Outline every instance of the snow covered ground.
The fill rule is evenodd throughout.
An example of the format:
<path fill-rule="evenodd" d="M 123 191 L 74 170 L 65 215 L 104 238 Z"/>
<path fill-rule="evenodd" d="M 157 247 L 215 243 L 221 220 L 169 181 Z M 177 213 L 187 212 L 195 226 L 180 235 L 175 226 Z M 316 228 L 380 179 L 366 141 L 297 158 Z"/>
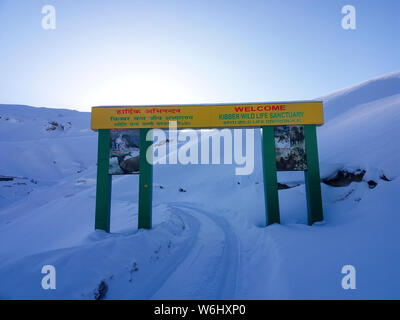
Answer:
<path fill-rule="evenodd" d="M 400 189 L 400 149 L 400 71 L 337 92 L 323 97 L 326 123 L 317 129 L 322 178 L 326 178 L 343 169 L 353 172 L 359 168 L 366 171 L 362 182 L 354 182 L 344 187 L 333 187 L 322 183 L 324 221 L 311 226 L 306 225 L 306 202 L 303 173 L 279 173 L 278 181 L 297 187 L 279 191 L 282 224 L 265 227 L 265 219 L 260 147 L 256 149 L 255 171 L 249 176 L 234 176 L 235 165 L 158 165 L 154 167 L 153 230 L 137 230 L 137 206 L 138 176 L 113 176 L 111 234 L 94 230 L 97 135 L 90 130 L 90 114 L 67 110 L 0 105 L 0 299 L 93 299 L 102 280 L 108 288 L 104 299 L 367 299 L 400 298 L 400 246 L 398 196 Z M 356 290 L 342 290 L 342 266 L 351 264 L 357 269 Z M 42 290 L 42 265 L 55 265 L 57 290 Z M 260 146 L 260 131 L 255 129 L 255 147 Z M 378 183 L 371 189 L 367 181 Z"/>

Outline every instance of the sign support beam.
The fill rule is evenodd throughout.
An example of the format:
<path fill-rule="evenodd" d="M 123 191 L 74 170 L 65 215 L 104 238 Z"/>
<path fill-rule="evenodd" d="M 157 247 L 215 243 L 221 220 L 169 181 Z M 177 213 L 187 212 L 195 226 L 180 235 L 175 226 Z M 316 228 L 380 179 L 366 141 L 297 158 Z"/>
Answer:
<path fill-rule="evenodd" d="M 110 143 L 110 129 L 98 129 L 98 149 L 97 172 L 96 197 L 95 222 L 95 229 L 100 229 L 110 233 L 110 219 L 111 197 L 111 187 L 112 177 L 109 173 L 109 165 Z"/>
<path fill-rule="evenodd" d="M 266 220 L 268 226 L 274 223 L 280 223 L 279 205 L 278 188 L 277 178 L 276 159 L 275 149 L 274 128 L 273 126 L 262 126 L 262 148 L 263 164 L 264 186 L 264 192 L 266 215 Z"/>
<path fill-rule="evenodd" d="M 153 153 L 152 146 L 153 141 L 151 134 L 151 129 L 140 129 L 140 154 L 139 171 L 140 169 L 139 178 L 139 198 L 138 229 L 152 229 L 152 189 L 153 183 L 152 179 L 153 173 L 152 157 Z"/>
<path fill-rule="evenodd" d="M 304 172 L 308 215 L 308 224 L 323 220 L 323 212 L 316 132 L 316 125 L 323 125 L 323 101 L 299 101 L 297 102 L 249 103 L 204 105 L 170 105 L 146 106 L 123 106 L 93 107 L 91 117 L 91 130 L 98 130 L 98 158 L 96 196 L 95 228 L 110 232 L 111 185 L 112 177 L 109 173 L 110 142 L 111 130 L 120 130 L 139 129 L 140 133 L 138 229 L 152 229 L 152 204 L 153 170 L 152 159 L 153 155 L 151 129 L 156 128 L 169 128 L 171 119 L 177 119 L 177 128 L 219 128 L 262 127 L 262 139 L 263 173 L 266 219 L 266 225 L 280 223 L 275 137 L 275 126 L 304 126 L 305 148 L 308 169 Z"/>
<path fill-rule="evenodd" d="M 316 131 L 316 125 L 304 125 L 305 142 L 305 146 L 307 161 L 307 168 L 308 168 L 305 172 L 305 185 L 307 202 L 308 220 L 308 224 L 311 225 L 315 222 L 322 221 L 323 219 L 323 212 L 321 190 L 319 165 L 317 140 Z"/>

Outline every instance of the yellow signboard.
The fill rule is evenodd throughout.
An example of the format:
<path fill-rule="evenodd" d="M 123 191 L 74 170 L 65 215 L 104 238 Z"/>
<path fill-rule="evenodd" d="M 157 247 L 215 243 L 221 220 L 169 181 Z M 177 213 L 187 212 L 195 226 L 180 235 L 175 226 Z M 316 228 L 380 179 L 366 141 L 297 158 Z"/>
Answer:
<path fill-rule="evenodd" d="M 108 107 L 93 107 L 91 117 L 91 126 L 92 130 L 105 129 L 161 128 L 169 128 L 169 121 L 177 121 L 177 128 L 204 128 L 227 127 L 251 127 L 312 124 L 319 125 L 323 124 L 323 111 L 322 102 L 285 102 L 283 103 L 262 103 L 240 104 L 194 105 L 158 106 L 130 106 Z"/>

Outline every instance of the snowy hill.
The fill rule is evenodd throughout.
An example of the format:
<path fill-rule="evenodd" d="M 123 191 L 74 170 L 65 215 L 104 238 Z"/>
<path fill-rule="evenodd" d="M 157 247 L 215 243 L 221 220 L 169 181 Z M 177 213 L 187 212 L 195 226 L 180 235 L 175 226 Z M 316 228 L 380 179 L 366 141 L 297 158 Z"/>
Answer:
<path fill-rule="evenodd" d="M 319 128 L 320 156 L 322 163 L 339 163 L 350 166 L 365 168 L 372 179 L 377 179 L 377 176 L 383 173 L 387 176 L 394 178 L 400 176 L 400 170 L 397 164 L 400 160 L 400 154 L 398 147 L 398 141 L 399 135 L 395 129 L 399 127 L 400 115 L 400 72 L 395 72 L 388 75 L 374 79 L 329 95 L 321 98 L 324 102 L 324 115 L 327 123 Z"/>
<path fill-rule="evenodd" d="M 366 103 L 368 103 L 390 97 L 399 94 L 400 82 L 400 72 L 398 71 L 370 80 L 358 84 L 335 92 L 318 98 L 317 100 L 324 100 L 324 116 L 326 121 L 330 121 L 350 109 Z"/>
<path fill-rule="evenodd" d="M 92 165 L 97 151 L 96 146 L 96 134 L 89 129 L 90 119 L 90 113 L 83 113 L 75 111 L 58 109 L 35 108 L 17 105 L 0 105 L 0 148 L 5 156 L 0 158 L 0 175 L 14 179 L 9 183 L 5 184 L 0 192 L 0 208 L 18 199 L 43 186 L 51 186 L 64 178 L 82 172 Z"/>
<path fill-rule="evenodd" d="M 237 299 L 378 298 L 399 298 L 400 238 L 397 228 L 400 221 L 396 198 L 400 191 L 399 170 L 400 153 L 398 149 L 400 112 L 400 72 L 396 72 L 323 97 L 326 123 L 317 130 L 322 178 L 333 178 L 338 171 L 358 172 L 366 170 L 360 181 L 339 187 L 322 184 L 325 221 L 310 227 L 306 225 L 306 205 L 303 174 L 297 173 L 279 173 L 279 181 L 295 187 L 279 191 L 282 224 L 265 228 L 261 157 L 259 130 L 255 130 L 256 164 L 254 172 L 248 176 L 234 176 L 234 165 L 157 165 L 154 170 L 153 229 L 137 231 L 137 204 L 138 176 L 113 176 L 111 234 L 93 230 L 95 192 L 97 135 L 89 130 L 90 114 L 66 110 L 0 105 L 0 145 L 3 156 L 0 160 L 0 242 L 8 245 L 0 247 L 0 298 L 71 299 L 93 299 L 102 281 L 107 285 L 106 299 L 209 299 L 232 298 Z M 41 287 L 41 267 L 46 264 L 55 265 L 57 272 L 57 290 L 44 291 Z M 341 267 L 348 264 L 355 265 L 357 272 L 357 290 L 343 290 L 341 286 Z"/>
<path fill-rule="evenodd" d="M 0 144 L 1 150 L 7 151 L 8 156 L 0 159 L 0 168 L 7 168 L 6 175 L 25 176 L 36 179 L 57 180 L 84 168 L 93 163 L 93 157 L 87 159 L 88 152 L 81 152 L 81 148 L 90 148 L 90 152 L 96 152 L 95 140 L 97 135 L 90 130 L 90 113 L 83 113 L 75 111 L 58 109 L 34 108 L 26 106 L 12 105 L 0 105 Z"/>

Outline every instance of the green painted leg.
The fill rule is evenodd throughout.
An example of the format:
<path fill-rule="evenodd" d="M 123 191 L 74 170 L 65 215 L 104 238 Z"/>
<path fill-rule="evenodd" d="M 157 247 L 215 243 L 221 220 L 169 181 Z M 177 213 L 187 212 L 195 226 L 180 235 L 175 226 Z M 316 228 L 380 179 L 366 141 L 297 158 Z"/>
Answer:
<path fill-rule="evenodd" d="M 110 218 L 111 196 L 111 182 L 112 178 L 109 174 L 109 161 L 110 139 L 110 130 L 106 129 L 98 130 L 98 149 L 97 172 L 96 199 L 95 224 L 95 229 L 100 229 L 110 233 Z"/>
<path fill-rule="evenodd" d="M 311 225 L 315 222 L 323 220 L 323 214 L 320 177 L 317 140 L 316 131 L 316 125 L 304 125 L 305 141 L 305 145 L 307 161 L 307 168 L 308 168 L 305 172 L 305 184 L 307 201 L 308 217 L 308 224 Z"/>
<path fill-rule="evenodd" d="M 152 175 L 153 167 L 151 162 L 148 161 L 152 161 L 152 145 L 153 141 L 146 141 L 146 135 L 152 129 L 140 129 L 140 159 L 139 168 L 140 172 L 139 179 L 139 204 L 138 227 L 140 229 L 152 229 Z M 148 154 L 148 159 L 146 158 L 146 154 Z"/>
<path fill-rule="evenodd" d="M 262 143 L 263 165 L 264 182 L 265 202 L 267 225 L 270 225 L 274 223 L 280 223 L 279 205 L 278 190 L 277 178 L 276 161 L 275 149 L 274 130 L 274 126 L 262 126 Z"/>

